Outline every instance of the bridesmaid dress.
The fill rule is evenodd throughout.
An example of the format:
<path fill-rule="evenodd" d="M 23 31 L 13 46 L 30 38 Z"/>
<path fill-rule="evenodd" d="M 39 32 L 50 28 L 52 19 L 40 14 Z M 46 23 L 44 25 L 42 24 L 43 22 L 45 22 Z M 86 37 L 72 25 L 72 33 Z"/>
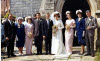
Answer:
<path fill-rule="evenodd" d="M 73 42 L 74 30 L 72 27 L 69 31 L 65 30 L 65 46 L 67 54 L 70 54 L 68 55 L 72 54 L 72 50 Z M 69 20 L 66 20 L 66 23 L 65 24 L 72 26 L 73 26 L 73 25 L 75 22 L 75 20 L 73 19 Z"/>

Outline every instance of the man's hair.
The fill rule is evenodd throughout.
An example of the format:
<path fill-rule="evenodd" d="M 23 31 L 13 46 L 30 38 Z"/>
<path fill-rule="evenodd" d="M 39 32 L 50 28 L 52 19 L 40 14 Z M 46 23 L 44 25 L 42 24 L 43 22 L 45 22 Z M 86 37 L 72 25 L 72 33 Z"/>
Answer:
<path fill-rule="evenodd" d="M 8 16 L 12 15 L 13 14 L 8 14 Z"/>
<path fill-rule="evenodd" d="M 47 14 L 46 12 L 46 15 L 50 15 L 49 11 Z"/>
<path fill-rule="evenodd" d="M 86 10 L 86 13 L 89 12 L 91 13 L 91 10 Z"/>
<path fill-rule="evenodd" d="M 39 14 L 40 16 L 40 13 L 36 13 L 36 15 Z"/>
<path fill-rule="evenodd" d="M 34 17 L 36 17 L 36 14 L 33 14 Z"/>

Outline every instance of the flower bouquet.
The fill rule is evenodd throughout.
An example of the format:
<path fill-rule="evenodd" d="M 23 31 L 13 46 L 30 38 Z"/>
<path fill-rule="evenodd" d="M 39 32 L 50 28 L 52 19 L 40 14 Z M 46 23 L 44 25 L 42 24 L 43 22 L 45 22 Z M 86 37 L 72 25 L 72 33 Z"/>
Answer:
<path fill-rule="evenodd" d="M 28 32 L 28 37 L 31 38 L 32 38 L 32 33 L 30 32 Z"/>
<path fill-rule="evenodd" d="M 66 31 L 68 32 L 71 28 L 70 29 L 70 25 L 66 25 L 65 28 L 66 26 Z"/>
<path fill-rule="evenodd" d="M 58 29 L 58 28 L 55 24 L 52 28 L 53 35 L 56 35 L 56 33 Z"/>

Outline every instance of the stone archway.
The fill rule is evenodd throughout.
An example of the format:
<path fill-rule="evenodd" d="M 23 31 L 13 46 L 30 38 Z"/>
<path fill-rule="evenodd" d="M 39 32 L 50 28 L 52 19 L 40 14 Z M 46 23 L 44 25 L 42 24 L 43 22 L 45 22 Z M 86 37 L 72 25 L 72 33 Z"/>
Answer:
<path fill-rule="evenodd" d="M 96 17 L 96 13 L 95 15 L 97 8 L 96 0 L 87 0 L 88 4 L 89 4 L 92 16 Z M 54 11 L 60 11 L 58 12 L 62 13 L 62 9 L 64 4 L 66 0 L 55 0 L 54 3 L 55 3 L 55 7 Z M 77 2 L 77 1 L 76 0 L 76 2 Z"/>
<path fill-rule="evenodd" d="M 97 7 L 96 0 L 86 0 L 90 8 L 92 16 L 95 17 L 97 17 L 96 14 Z M 67 0 L 55 0 L 55 11 L 60 11 L 58 12 L 62 13 L 62 11 L 64 4 Z M 95 36 L 95 41 L 96 43 L 97 37 L 97 31 L 96 29 Z M 83 0 L 81 0 L 81 1 L 82 1 Z M 76 2 L 77 2 L 77 1 L 76 0 Z M 95 44 L 95 45 L 96 45 L 97 44 Z"/>

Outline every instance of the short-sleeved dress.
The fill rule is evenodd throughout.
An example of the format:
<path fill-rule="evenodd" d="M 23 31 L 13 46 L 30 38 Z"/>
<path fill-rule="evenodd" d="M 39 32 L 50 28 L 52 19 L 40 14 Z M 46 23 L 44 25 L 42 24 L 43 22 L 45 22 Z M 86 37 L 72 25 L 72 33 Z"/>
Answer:
<path fill-rule="evenodd" d="M 72 50 L 73 42 L 74 30 L 72 27 L 69 31 L 65 30 L 65 45 L 66 51 L 68 54 L 72 54 Z M 75 20 L 73 19 L 69 20 L 66 20 L 66 23 L 64 24 L 68 25 L 73 26 L 73 25 L 75 22 Z"/>
<path fill-rule="evenodd" d="M 16 46 L 19 47 L 24 47 L 25 39 L 25 28 L 23 24 L 19 25 L 17 24 L 15 25 L 16 29 L 16 38 L 17 36 L 16 42 Z"/>

